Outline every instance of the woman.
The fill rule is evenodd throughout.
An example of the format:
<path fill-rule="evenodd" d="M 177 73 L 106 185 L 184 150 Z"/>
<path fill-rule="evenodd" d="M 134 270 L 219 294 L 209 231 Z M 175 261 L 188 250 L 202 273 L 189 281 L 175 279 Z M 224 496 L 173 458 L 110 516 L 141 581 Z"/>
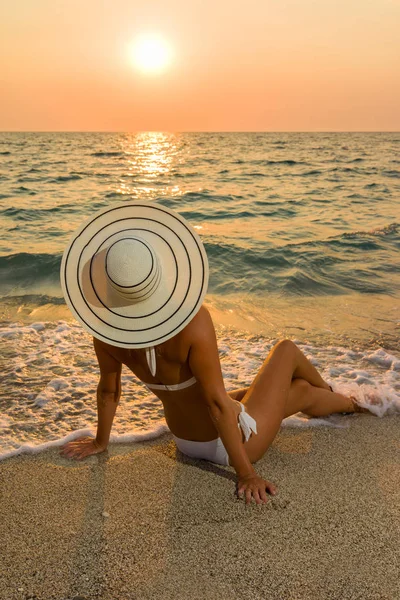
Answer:
<path fill-rule="evenodd" d="M 238 494 L 248 502 L 266 503 L 267 493 L 276 494 L 275 486 L 257 475 L 252 465 L 262 457 L 274 439 L 284 418 L 300 411 L 312 416 L 325 416 L 332 413 L 363 411 L 352 398 L 334 392 L 295 344 L 289 340 L 281 340 L 271 349 L 251 387 L 227 392 L 223 382 L 214 327 L 209 312 L 202 303 L 207 290 L 208 278 L 207 256 L 199 237 L 185 220 L 173 211 L 155 203 L 127 202 L 102 211 L 82 226 L 74 235 L 63 256 L 61 278 L 65 298 L 72 311 L 85 328 L 92 333 L 100 370 L 100 380 L 97 393 L 98 425 L 96 438 L 82 438 L 64 445 L 62 455 L 79 459 L 106 450 L 120 393 L 121 367 L 125 364 L 163 403 L 166 420 L 178 448 L 187 455 L 234 467 L 238 478 Z"/>

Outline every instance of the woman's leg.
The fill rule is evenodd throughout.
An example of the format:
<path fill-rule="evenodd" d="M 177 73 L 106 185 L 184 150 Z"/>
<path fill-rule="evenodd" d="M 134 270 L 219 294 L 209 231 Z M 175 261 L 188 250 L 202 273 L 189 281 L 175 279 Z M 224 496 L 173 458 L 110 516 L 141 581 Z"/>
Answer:
<path fill-rule="evenodd" d="M 254 381 L 244 394 L 237 390 L 237 400 L 241 396 L 242 401 L 250 415 L 254 417 L 257 423 L 257 435 L 253 435 L 245 445 L 249 457 L 252 462 L 259 460 L 269 447 L 279 430 L 283 418 L 299 411 L 303 411 L 314 416 L 320 416 L 337 412 L 352 412 L 352 405 L 350 398 L 331 392 L 328 384 L 324 381 L 315 368 L 295 344 L 289 340 L 282 340 L 271 349 Z"/>
<path fill-rule="evenodd" d="M 228 393 L 231 398 L 240 402 L 244 396 L 247 392 L 249 388 L 239 388 L 241 389 L 232 390 L 228 392 Z"/>
<path fill-rule="evenodd" d="M 294 414 L 300 411 L 310 416 L 316 417 L 329 415 L 333 413 L 351 413 L 357 411 L 357 408 L 351 400 L 351 398 L 325 389 L 313 386 L 305 380 L 300 378 L 292 379 L 285 410 L 285 418 Z M 241 402 L 250 388 L 241 388 L 228 392 L 233 399 Z M 366 410 L 359 410 L 359 412 L 370 412 Z"/>

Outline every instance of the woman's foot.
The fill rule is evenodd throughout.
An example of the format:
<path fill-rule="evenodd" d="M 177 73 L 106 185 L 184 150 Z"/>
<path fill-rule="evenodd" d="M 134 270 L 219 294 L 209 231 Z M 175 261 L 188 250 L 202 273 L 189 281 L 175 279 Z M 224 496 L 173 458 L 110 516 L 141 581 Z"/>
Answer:
<path fill-rule="evenodd" d="M 359 405 L 357 402 L 357 399 L 353 396 L 351 396 L 349 397 L 352 403 L 353 407 L 353 412 L 358 413 L 368 413 L 373 414 L 371 411 L 364 407 Z"/>
<path fill-rule="evenodd" d="M 374 414 L 371 411 L 364 407 L 359 405 L 357 401 L 356 397 L 351 395 L 349 398 L 351 402 L 351 406 L 353 410 L 350 411 L 343 414 L 362 413 L 367 413 Z M 328 386 L 333 393 L 333 389 L 331 385 Z"/>

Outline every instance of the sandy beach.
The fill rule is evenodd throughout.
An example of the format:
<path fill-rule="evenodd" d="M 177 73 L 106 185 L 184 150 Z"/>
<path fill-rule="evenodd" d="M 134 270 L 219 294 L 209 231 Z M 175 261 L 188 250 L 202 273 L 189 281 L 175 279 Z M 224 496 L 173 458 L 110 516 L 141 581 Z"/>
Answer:
<path fill-rule="evenodd" d="M 106 453 L 76 463 L 60 457 L 56 449 L 34 456 L 19 456 L 0 463 L 1 483 L 1 567 L 0 596 L 2 600 L 71 600 L 75 598 L 110 600 L 151 599 L 236 599 L 394 600 L 400 597 L 400 451 L 399 420 L 397 416 L 380 419 L 368 415 L 342 417 L 350 422 L 350 428 L 282 429 L 264 458 L 256 464 L 259 474 L 278 484 L 278 495 L 265 506 L 247 505 L 235 498 L 234 470 L 185 457 L 177 451 L 169 434 L 155 441 L 129 445 L 113 444 Z"/>
<path fill-rule="evenodd" d="M 1 108 L 0 116 L 0 600 L 400 600 L 400 87 L 398 75 L 400 0 L 255 2 L 165 0 L 9 1 L 0 3 Z M 238 498 L 236 469 L 181 454 L 173 439 L 190 438 L 185 451 L 226 462 L 227 447 L 239 473 L 243 468 L 239 436 L 257 435 L 251 456 L 259 456 L 284 416 L 275 439 L 254 470 L 278 489 L 265 505 Z M 80 461 L 61 455 L 62 446 L 88 435 L 108 450 Z M 66 453 L 85 454 L 96 446 L 90 441 L 71 445 Z M 216 435 L 223 435 L 223 445 L 197 442 Z M 234 422 L 232 396 L 244 401 Z M 257 497 L 260 480 L 245 483 Z"/>

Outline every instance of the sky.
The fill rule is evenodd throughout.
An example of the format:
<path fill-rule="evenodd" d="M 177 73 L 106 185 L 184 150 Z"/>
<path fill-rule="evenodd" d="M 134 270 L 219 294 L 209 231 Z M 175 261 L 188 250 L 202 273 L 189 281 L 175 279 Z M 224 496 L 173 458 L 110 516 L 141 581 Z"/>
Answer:
<path fill-rule="evenodd" d="M 400 0 L 3 0 L 0 4 L 0 131 L 400 131 Z M 132 59 L 132 47 L 142 35 L 157 34 L 168 43 L 173 55 L 167 69 L 152 73 L 138 69 Z"/>

